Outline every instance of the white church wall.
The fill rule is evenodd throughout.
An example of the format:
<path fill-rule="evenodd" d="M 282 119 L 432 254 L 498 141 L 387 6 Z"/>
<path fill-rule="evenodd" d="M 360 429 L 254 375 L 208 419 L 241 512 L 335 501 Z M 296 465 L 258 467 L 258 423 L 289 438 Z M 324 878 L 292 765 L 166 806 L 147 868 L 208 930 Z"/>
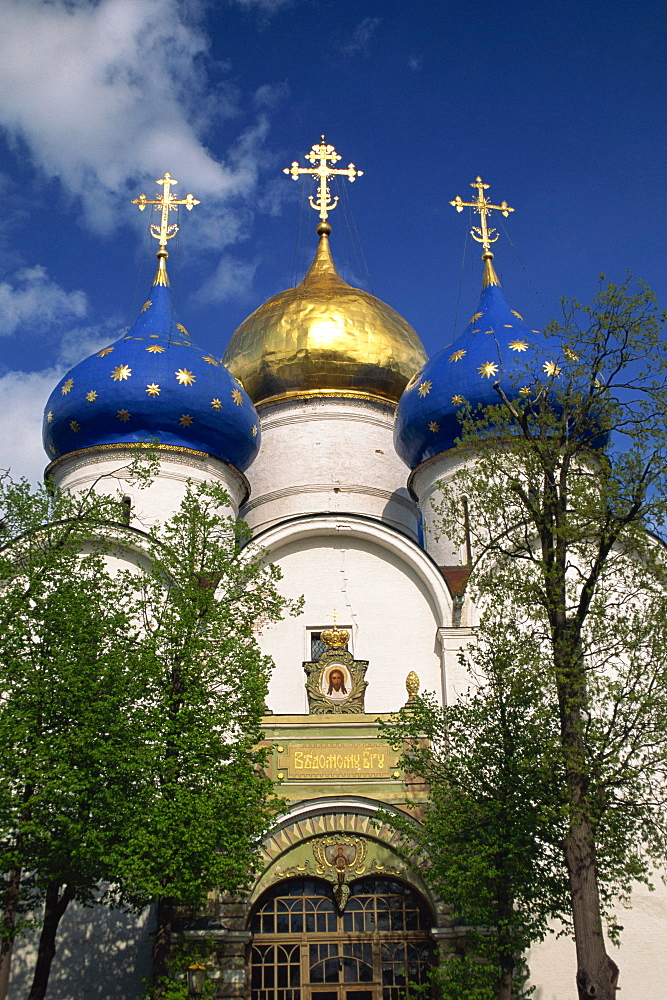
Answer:
<path fill-rule="evenodd" d="M 441 515 L 435 510 L 441 498 L 440 482 L 448 483 L 464 463 L 455 448 L 425 461 L 412 472 L 409 481 L 410 492 L 417 497 L 422 517 L 423 527 L 424 546 L 438 565 L 456 566 L 465 564 L 467 557 L 464 544 L 451 542 L 441 534 Z"/>
<path fill-rule="evenodd" d="M 146 530 L 169 519 L 177 510 L 185 494 L 188 481 L 195 483 L 213 482 L 222 486 L 228 493 L 230 500 L 229 513 L 237 517 L 239 506 L 248 493 L 249 487 L 244 475 L 231 466 L 203 453 L 178 449 L 166 449 L 161 446 L 157 453 L 159 466 L 149 486 L 143 488 L 130 473 L 129 466 L 139 457 L 133 449 L 113 448 L 107 449 L 93 448 L 66 456 L 52 464 L 47 471 L 60 489 L 75 491 L 93 490 L 99 493 L 129 498 L 131 505 L 131 526 Z"/>
<path fill-rule="evenodd" d="M 405 678 L 412 669 L 418 673 L 423 690 L 433 690 L 441 700 L 444 688 L 439 627 L 451 617 L 451 603 L 438 570 L 418 546 L 388 529 L 352 518 L 319 517 L 284 526 L 260 539 L 283 572 L 282 591 L 289 596 L 305 595 L 305 613 L 267 628 L 259 638 L 261 648 L 272 656 L 277 664 L 271 681 L 268 708 L 276 714 L 308 713 L 302 662 L 310 657 L 307 639 L 309 629 L 331 627 L 333 608 L 337 610 L 338 624 L 351 630 L 351 651 L 356 659 L 368 659 L 366 712 L 393 712 L 406 702 Z"/>
<path fill-rule="evenodd" d="M 134 1000 L 142 993 L 142 980 L 149 978 L 151 970 L 151 942 L 149 933 L 154 923 L 149 908 L 138 914 L 128 913 L 99 906 L 87 908 L 71 903 L 63 917 L 59 929 L 55 955 L 47 991 L 47 1000 Z M 33 977 L 38 938 L 36 933 L 19 937 L 15 943 L 9 988 L 8 1000 L 22 1000 L 28 993 Z"/>
<path fill-rule="evenodd" d="M 417 537 L 418 510 L 406 487 L 406 471 L 393 446 L 394 408 L 362 399 L 317 398 L 284 402 L 261 409 L 262 443 L 259 455 L 248 472 L 252 496 L 241 512 L 255 532 L 262 531 L 284 519 L 309 513 L 330 512 L 348 512 L 372 517 L 403 532 L 413 539 Z"/>
<path fill-rule="evenodd" d="M 667 889 L 659 873 L 654 879 L 655 890 L 651 892 L 645 885 L 635 884 L 628 905 L 617 904 L 614 910 L 617 919 L 623 928 L 619 949 L 609 944 L 608 953 L 620 968 L 619 996 L 631 1000 L 638 998 L 664 998 L 667 994 L 667 949 L 663 946 L 667 939 Z M 536 986 L 532 1000 L 571 1000 L 575 990 L 576 959 L 574 942 L 567 936 L 558 938 L 554 935 L 530 949 L 527 958 L 530 969 L 530 983 Z"/>

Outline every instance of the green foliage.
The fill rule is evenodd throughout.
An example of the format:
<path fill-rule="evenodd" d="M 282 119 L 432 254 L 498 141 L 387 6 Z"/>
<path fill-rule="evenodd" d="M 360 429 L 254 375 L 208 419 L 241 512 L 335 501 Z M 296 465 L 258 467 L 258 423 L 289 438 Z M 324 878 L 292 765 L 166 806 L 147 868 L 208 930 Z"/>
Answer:
<path fill-rule="evenodd" d="M 560 781 L 566 828 L 561 847 L 571 886 L 570 901 L 575 936 L 579 942 L 577 983 L 580 997 L 591 995 L 610 1000 L 614 995 L 613 968 L 603 946 L 601 913 L 612 909 L 614 900 L 629 894 L 634 879 L 649 880 L 652 863 L 664 860 L 667 846 L 665 775 L 667 764 L 667 565 L 665 549 L 652 532 L 663 529 L 667 513 L 667 365 L 660 316 L 651 291 L 628 284 L 603 286 L 591 306 L 565 304 L 563 322 L 548 326 L 549 351 L 530 353 L 524 371 L 512 382 L 506 378 L 497 382 L 498 405 L 479 413 L 463 413 L 459 470 L 442 486 L 438 506 L 443 534 L 455 542 L 466 541 L 474 556 L 469 591 L 479 610 L 494 608 L 510 639 L 517 629 L 533 643 L 533 674 L 540 679 L 540 700 L 557 725 L 557 738 L 544 751 Z M 464 524 L 462 498 L 467 500 L 468 515 Z"/>
<path fill-rule="evenodd" d="M 271 661 L 260 653 L 255 634 L 258 621 L 274 621 L 300 606 L 281 597 L 277 590 L 278 570 L 263 564 L 262 554 L 239 546 L 247 540 L 245 530 L 232 518 L 219 514 L 228 499 L 221 489 L 211 485 L 189 489 L 178 513 L 163 527 L 152 529 L 144 550 L 148 558 L 140 578 L 128 577 L 139 589 L 138 615 L 141 622 L 143 759 L 145 794 L 141 820 L 119 850 L 119 897 L 141 904 L 165 895 L 186 906 L 202 905 L 213 888 L 231 890 L 246 884 L 255 865 L 257 845 L 275 807 L 270 780 L 261 771 L 264 755 L 257 747 Z"/>
<path fill-rule="evenodd" d="M 140 907 L 158 901 L 157 979 L 165 983 L 172 916 L 177 905 L 198 908 L 213 889 L 231 890 L 247 884 L 256 862 L 258 843 L 277 804 L 263 769 L 260 723 L 271 664 L 256 644 L 256 624 L 274 621 L 301 607 L 278 594 L 279 574 L 248 541 L 247 530 L 226 514 L 228 498 L 218 486 L 188 486 L 181 508 L 168 523 L 147 533 L 123 526 L 119 498 L 96 493 L 66 494 L 3 480 L 0 484 L 0 835 L 4 881 L 3 934 L 8 941 L 24 927 L 27 912 L 44 901 L 44 960 L 36 963 L 43 997 L 58 923 L 69 901 Z"/>
<path fill-rule="evenodd" d="M 510 997 L 521 996 L 527 970 L 518 957 L 533 942 L 545 937 L 549 918 L 567 912 L 567 881 L 558 860 L 559 842 L 564 834 L 563 809 L 560 775 L 553 770 L 553 750 L 558 741 L 558 718 L 544 702 L 541 676 L 533 670 L 535 650 L 531 637 L 488 612 L 481 625 L 479 641 L 466 652 L 472 684 L 453 705 L 440 707 L 433 695 L 414 699 L 383 730 L 403 752 L 402 764 L 408 772 L 425 780 L 431 792 L 420 825 L 393 815 L 392 821 L 417 841 L 423 858 L 428 858 L 421 874 L 452 908 L 452 915 L 460 929 L 459 953 L 449 956 L 438 971 L 438 985 L 444 997 L 491 1000 L 500 994 L 504 983 Z"/>

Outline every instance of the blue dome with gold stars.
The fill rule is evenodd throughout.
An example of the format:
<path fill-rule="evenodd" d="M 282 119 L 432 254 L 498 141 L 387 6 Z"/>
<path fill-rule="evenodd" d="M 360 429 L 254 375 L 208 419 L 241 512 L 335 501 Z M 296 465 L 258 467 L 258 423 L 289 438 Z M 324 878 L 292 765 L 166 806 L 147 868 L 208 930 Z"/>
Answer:
<path fill-rule="evenodd" d="M 546 349 L 547 345 L 539 330 L 529 330 L 518 312 L 509 308 L 488 254 L 485 261 L 484 282 L 478 309 L 463 333 L 452 344 L 438 352 L 410 381 L 399 402 L 395 424 L 394 439 L 397 452 L 411 469 L 428 459 L 451 448 L 461 435 L 461 425 L 457 415 L 462 407 L 468 405 L 471 410 L 497 404 L 501 401 L 493 386 L 501 377 L 511 384 L 525 372 L 526 352 L 537 342 Z"/>
<path fill-rule="evenodd" d="M 129 333 L 75 366 L 60 380 L 46 404 L 43 426 L 43 443 L 51 460 L 74 451 L 98 446 L 156 442 L 160 444 L 205 452 L 243 471 L 251 464 L 260 446 L 259 418 L 249 395 L 219 361 L 196 346 L 175 313 L 163 254 L 159 254 L 159 267 L 147 301 Z"/>

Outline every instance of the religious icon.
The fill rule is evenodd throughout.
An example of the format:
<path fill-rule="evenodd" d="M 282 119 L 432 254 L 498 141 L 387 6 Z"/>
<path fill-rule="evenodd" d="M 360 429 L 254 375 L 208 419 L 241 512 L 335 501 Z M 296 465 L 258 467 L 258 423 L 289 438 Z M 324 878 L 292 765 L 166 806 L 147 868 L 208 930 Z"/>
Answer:
<path fill-rule="evenodd" d="M 322 672 L 321 687 L 322 693 L 329 699 L 336 701 L 341 701 L 348 697 L 351 689 L 351 682 L 348 668 L 341 663 L 335 662 Z"/>

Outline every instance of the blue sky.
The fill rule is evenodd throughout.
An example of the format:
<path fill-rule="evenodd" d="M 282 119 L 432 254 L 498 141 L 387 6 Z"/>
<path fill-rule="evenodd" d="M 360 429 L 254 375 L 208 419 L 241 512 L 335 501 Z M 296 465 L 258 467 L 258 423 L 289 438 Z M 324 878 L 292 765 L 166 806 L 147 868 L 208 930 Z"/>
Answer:
<path fill-rule="evenodd" d="M 665 303 L 665 4 L 519 0 L 474 7 L 433 0 L 0 0 L 0 401 L 3 411 L 0 465 L 36 480 L 45 464 L 39 435 L 43 405 L 58 377 L 74 363 L 116 338 L 134 321 L 153 275 L 155 247 L 147 236 L 148 217 L 129 202 L 143 191 L 153 198 L 156 179 L 167 169 L 202 205 L 181 217 L 181 232 L 171 247 L 169 268 L 181 316 L 196 342 L 219 357 L 239 322 L 269 296 L 299 280 L 315 248 L 316 215 L 303 204 L 309 183 L 284 177 L 282 168 L 303 157 L 323 131 L 344 158 L 365 172 L 355 184 L 340 183 L 340 205 L 331 216 L 333 253 L 343 276 L 390 303 L 416 328 L 430 353 L 452 340 L 476 309 L 480 277 L 479 248 L 467 235 L 471 220 L 448 205 L 457 194 L 469 201 L 476 174 L 491 185 L 488 195 L 517 209 L 507 220 L 497 215 L 496 265 L 510 303 L 536 328 L 558 313 L 560 296 L 591 299 L 601 273 L 620 281 L 628 269 L 649 283 Z"/>

